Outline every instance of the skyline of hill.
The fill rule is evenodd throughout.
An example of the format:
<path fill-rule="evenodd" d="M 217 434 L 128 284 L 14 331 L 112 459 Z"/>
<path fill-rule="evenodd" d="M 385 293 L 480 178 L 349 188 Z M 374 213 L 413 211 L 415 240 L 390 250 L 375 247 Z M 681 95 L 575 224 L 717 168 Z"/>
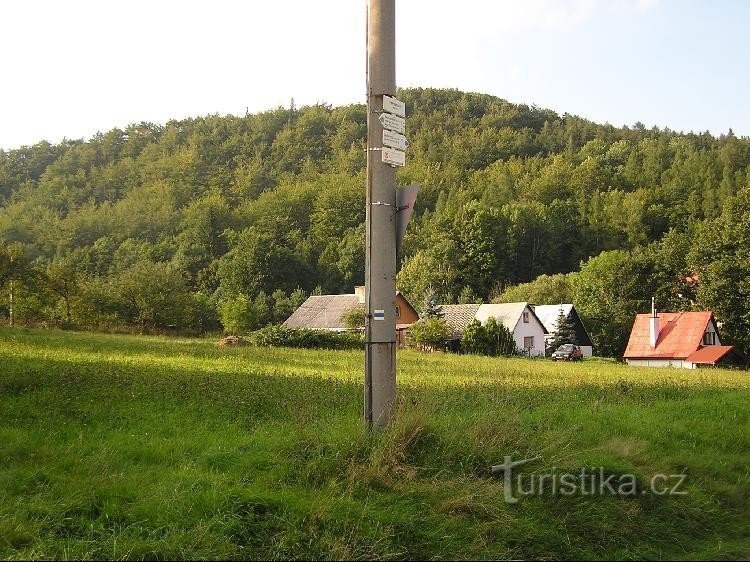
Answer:
<path fill-rule="evenodd" d="M 346 292 L 362 281 L 364 265 L 363 237 L 366 112 L 365 105 L 332 106 L 289 107 L 241 117 L 206 116 L 158 124 L 140 123 L 102 133 L 87 141 L 73 140 L 0 152 L 0 235 L 6 254 L 15 243 L 31 271 L 64 271 L 80 290 L 73 303 L 29 280 L 27 290 L 34 295 L 18 311 L 34 321 L 60 322 L 63 315 L 84 326 L 174 324 L 197 330 L 219 325 L 219 303 L 242 296 L 259 305 L 259 325 L 278 318 L 270 310 L 294 291 Z M 397 172 L 399 186 L 417 182 L 423 187 L 404 243 L 399 286 L 418 304 L 430 289 L 442 302 L 497 299 L 507 287 L 548 275 L 576 273 L 607 252 L 654 253 L 664 237 L 684 250 L 658 268 L 667 270 L 657 292 L 671 306 L 690 306 L 675 297 L 683 289 L 675 279 L 706 266 L 694 244 L 708 244 L 698 233 L 723 216 L 749 182 L 750 140 L 729 135 L 685 134 L 636 126 L 618 128 L 532 106 L 513 104 L 493 96 L 449 90 L 413 88 L 398 92 L 407 105 L 408 165 Z M 162 275 L 193 311 L 166 320 L 127 300 L 124 286 Z M 633 310 L 646 297 L 626 294 Z M 655 271 L 653 263 L 640 270 Z"/>

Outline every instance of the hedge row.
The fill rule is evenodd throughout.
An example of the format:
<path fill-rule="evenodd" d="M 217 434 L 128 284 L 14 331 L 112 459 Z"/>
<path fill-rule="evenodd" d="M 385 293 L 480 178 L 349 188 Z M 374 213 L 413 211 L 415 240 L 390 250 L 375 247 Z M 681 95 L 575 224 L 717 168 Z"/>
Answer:
<path fill-rule="evenodd" d="M 278 325 L 270 325 L 253 333 L 253 341 L 257 346 L 302 348 L 315 349 L 363 349 L 364 341 L 362 333 L 348 332 L 336 332 L 324 330 L 302 329 L 293 329 Z"/>

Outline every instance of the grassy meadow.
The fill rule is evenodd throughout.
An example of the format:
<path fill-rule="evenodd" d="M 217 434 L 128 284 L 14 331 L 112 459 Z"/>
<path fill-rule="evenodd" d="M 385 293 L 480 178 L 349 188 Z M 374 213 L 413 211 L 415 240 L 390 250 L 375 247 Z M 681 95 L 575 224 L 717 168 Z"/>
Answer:
<path fill-rule="evenodd" d="M 731 559 L 750 557 L 750 373 L 716 370 L 637 369 L 601 360 L 562 365 L 543 360 L 485 358 L 404 351 L 398 353 L 399 417 L 392 429 L 367 437 L 361 425 L 363 353 L 256 348 L 219 348 L 210 340 L 123 336 L 0 328 L 0 558 L 160 559 L 165 558 L 440 558 Z M 682 496 L 593 497 L 546 495 L 505 503 L 502 479 L 489 473 L 507 454 L 519 459 L 542 455 L 523 472 L 570 471 L 602 466 L 614 474 L 635 474 L 645 484 L 655 474 L 687 473 Z"/>

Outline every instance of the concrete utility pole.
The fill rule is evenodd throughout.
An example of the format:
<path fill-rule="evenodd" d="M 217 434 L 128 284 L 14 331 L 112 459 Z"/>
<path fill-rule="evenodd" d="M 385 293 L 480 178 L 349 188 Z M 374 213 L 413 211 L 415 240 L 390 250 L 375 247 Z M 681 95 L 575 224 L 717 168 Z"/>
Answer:
<path fill-rule="evenodd" d="M 367 429 L 385 427 L 391 420 L 396 398 L 395 286 L 396 264 L 396 169 L 382 160 L 383 130 L 379 117 L 383 111 L 383 95 L 394 96 L 396 88 L 395 79 L 395 0 L 369 0 L 367 23 L 367 62 L 368 128 L 367 159 L 365 309 L 366 313 L 365 330 L 365 393 L 364 416 Z"/>
<path fill-rule="evenodd" d="M 10 281 L 10 286 L 9 309 L 9 323 L 10 327 L 14 327 L 14 281 L 12 278 Z"/>
<path fill-rule="evenodd" d="M 12 276 L 14 274 L 13 269 L 13 263 L 14 259 L 12 254 L 10 257 L 10 263 L 11 275 L 10 284 L 9 307 L 9 323 L 10 327 L 14 327 L 14 280 Z"/>

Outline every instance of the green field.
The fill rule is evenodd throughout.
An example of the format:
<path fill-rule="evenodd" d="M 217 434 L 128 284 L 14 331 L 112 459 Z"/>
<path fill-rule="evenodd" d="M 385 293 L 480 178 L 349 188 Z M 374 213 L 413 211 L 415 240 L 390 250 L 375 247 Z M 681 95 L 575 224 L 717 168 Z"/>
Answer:
<path fill-rule="evenodd" d="M 747 558 L 750 554 L 750 377 L 746 372 L 637 369 L 597 360 L 571 365 L 525 359 L 501 359 L 399 352 L 399 421 L 384 434 L 366 437 L 362 428 L 362 353 L 248 348 L 217 348 L 212 341 L 2 329 L 0 333 L 0 558 L 496 558 Z M 637 495 L 633 497 L 541 495 L 506 504 L 502 479 L 491 476 L 489 468 L 510 454 L 516 459 L 541 455 L 543 459 L 522 469 L 529 474 L 604 466 L 610 475 L 635 474 L 644 486 L 654 474 L 687 473 L 683 496 Z"/>

